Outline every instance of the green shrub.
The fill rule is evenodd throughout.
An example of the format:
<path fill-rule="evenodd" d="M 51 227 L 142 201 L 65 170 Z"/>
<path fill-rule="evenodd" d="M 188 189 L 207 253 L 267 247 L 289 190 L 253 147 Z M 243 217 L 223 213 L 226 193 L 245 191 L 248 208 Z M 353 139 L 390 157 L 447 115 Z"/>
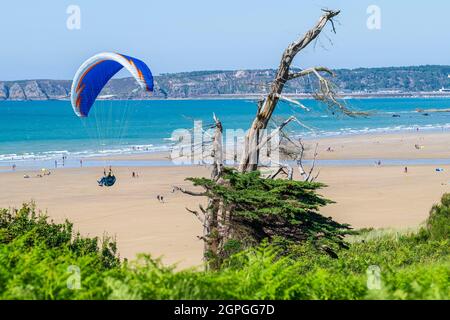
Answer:
<path fill-rule="evenodd" d="M 384 273 L 382 279 L 382 289 L 370 291 L 366 298 L 369 299 L 393 299 L 410 300 L 417 299 L 421 300 L 425 299 L 432 300 L 448 300 L 450 297 L 450 262 L 446 262 L 416 265 Z"/>
<path fill-rule="evenodd" d="M 77 234 L 73 235 L 73 224 L 67 221 L 58 224 L 48 220 L 47 216 L 37 212 L 33 203 L 25 204 L 20 210 L 8 209 L 0 210 L 0 297 L 7 299 L 62 299 L 75 298 L 79 292 L 68 289 L 67 280 L 71 275 L 69 267 L 74 266 L 80 268 L 82 276 L 86 275 L 85 284 L 92 281 L 98 285 L 100 282 L 97 278 L 102 272 L 120 266 L 120 261 L 116 253 L 116 243 L 105 237 L 101 242 L 98 238 L 84 238 Z M 88 298 L 93 298 L 97 296 L 97 291 L 93 286 L 91 291 L 83 291 L 82 296 Z"/>
<path fill-rule="evenodd" d="M 96 238 L 85 238 L 72 234 L 72 225 L 68 222 L 56 224 L 36 213 L 33 205 L 26 205 L 20 210 L 0 210 L 0 299 L 450 299 L 450 279 L 449 238 L 433 238 L 427 229 L 405 233 L 378 233 L 374 236 L 375 231 L 366 231 L 350 243 L 349 249 L 338 249 L 336 260 L 325 253 L 313 242 L 307 242 L 297 245 L 280 240 L 269 242 L 265 241 L 259 246 L 246 249 L 228 258 L 220 271 L 200 271 L 193 269 L 178 271 L 172 266 L 164 266 L 160 260 L 153 259 L 148 255 L 141 255 L 134 261 L 120 261 L 115 252 L 115 243 L 107 240 L 100 243 Z M 381 290 L 368 290 L 366 269 L 373 265 L 379 266 L 381 273 Z M 70 265 L 80 268 L 81 289 L 77 290 L 70 289 L 68 281 L 72 275 Z M 237 243 L 230 243 L 230 250 L 236 250 Z"/>
<path fill-rule="evenodd" d="M 72 252 L 77 256 L 84 256 L 90 254 L 94 254 L 98 256 L 103 268 L 110 268 L 116 266 L 120 263 L 117 253 L 117 247 L 115 241 L 105 236 L 101 241 L 98 237 L 92 238 L 81 237 L 79 233 L 74 234 L 73 229 L 73 224 L 66 220 L 63 224 L 58 224 L 48 220 L 47 216 L 41 213 L 37 213 L 34 203 L 26 203 L 20 210 L 10 209 L 6 209 L 0 210 L 0 244 L 9 244 L 17 240 L 25 247 L 32 247 L 44 245 L 49 248 L 66 248 Z"/>
<path fill-rule="evenodd" d="M 450 236 L 450 194 L 448 193 L 443 195 L 441 200 L 441 204 L 433 206 L 426 224 L 428 230 L 432 239 L 448 239 Z"/>

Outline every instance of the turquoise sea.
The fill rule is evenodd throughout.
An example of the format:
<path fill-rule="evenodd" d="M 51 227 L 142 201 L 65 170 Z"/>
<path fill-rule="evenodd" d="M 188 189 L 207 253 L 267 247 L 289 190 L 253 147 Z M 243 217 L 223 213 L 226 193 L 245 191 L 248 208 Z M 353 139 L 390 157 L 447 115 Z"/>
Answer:
<path fill-rule="evenodd" d="M 0 101 L 0 162 L 59 159 L 64 155 L 71 159 L 85 158 L 100 155 L 122 154 L 154 151 L 168 149 L 171 143 L 170 136 L 175 129 L 192 128 L 194 120 L 202 120 L 204 124 L 210 124 L 214 112 L 222 121 L 225 128 L 247 129 L 256 111 L 256 101 L 243 100 L 161 100 L 139 101 L 97 101 L 88 118 L 80 119 L 73 112 L 69 101 L 26 101 L 20 102 Z M 314 130 L 309 130 L 291 126 L 292 132 L 310 136 L 328 136 L 390 132 L 414 130 L 450 130 L 450 112 L 424 114 L 416 109 L 450 109 L 450 98 L 393 98 L 391 99 L 348 99 L 345 104 L 352 109 L 371 112 L 371 116 L 354 118 L 330 114 L 324 106 L 312 99 L 301 102 L 312 110 L 306 113 L 291 104 L 279 103 L 274 119 L 294 115 Z"/>

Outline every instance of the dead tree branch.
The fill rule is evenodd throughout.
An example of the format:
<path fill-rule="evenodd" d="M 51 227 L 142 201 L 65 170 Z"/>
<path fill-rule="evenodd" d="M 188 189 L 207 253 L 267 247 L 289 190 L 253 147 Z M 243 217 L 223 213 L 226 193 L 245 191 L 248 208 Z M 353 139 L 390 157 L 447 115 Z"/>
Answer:
<path fill-rule="evenodd" d="M 270 140 L 282 131 L 285 126 L 286 126 L 291 122 L 297 120 L 295 116 L 291 116 L 280 124 L 276 129 L 272 131 L 270 135 L 266 137 L 263 141 L 258 144 L 256 148 L 258 150 L 262 149 Z"/>
<path fill-rule="evenodd" d="M 181 187 L 176 186 L 172 186 L 173 188 L 173 192 L 178 191 L 179 191 L 185 194 L 192 196 L 206 196 L 209 194 L 206 192 L 197 192 L 185 189 Z"/>
<path fill-rule="evenodd" d="M 189 212 L 195 215 L 205 228 L 206 225 L 205 224 L 205 217 L 200 215 L 200 213 L 198 211 L 192 210 L 186 207 L 185 209 Z"/>
<path fill-rule="evenodd" d="M 305 181 L 313 182 L 317 179 L 320 172 L 319 170 L 315 176 L 314 173 L 315 167 L 318 155 L 318 143 L 316 143 L 313 155 L 312 163 L 309 169 L 310 170 L 306 170 L 304 164 L 304 160 L 305 148 L 304 144 L 300 138 L 297 144 L 295 144 L 298 149 L 299 149 L 299 153 L 297 158 L 296 161 L 297 165 L 300 175 L 303 179 Z"/>
<path fill-rule="evenodd" d="M 340 11 L 324 10 L 324 13 L 314 27 L 307 32 L 304 36 L 291 43 L 286 49 L 283 54 L 274 80 L 271 86 L 270 92 L 267 96 L 259 110 L 245 139 L 245 143 L 244 150 L 239 169 L 242 172 L 252 171 L 257 169 L 259 157 L 259 151 L 257 147 L 259 144 L 259 131 L 266 128 L 271 117 L 279 100 L 285 84 L 289 79 L 291 65 L 296 55 L 307 46 L 315 39 L 316 39 L 328 22 L 332 21 L 332 19 L 340 13 Z M 332 23 L 333 31 L 335 25 Z"/>
<path fill-rule="evenodd" d="M 298 101 L 296 100 L 291 99 L 281 95 L 282 94 L 276 94 L 276 97 L 280 100 L 293 104 L 298 106 L 306 111 L 310 111 L 310 109 L 305 106 Z"/>
<path fill-rule="evenodd" d="M 325 72 L 332 76 L 335 76 L 334 72 L 329 69 L 325 67 L 314 67 L 299 71 L 301 72 L 289 73 L 288 78 L 288 80 L 291 80 L 309 75 L 314 73 L 315 74 L 321 72 Z"/>

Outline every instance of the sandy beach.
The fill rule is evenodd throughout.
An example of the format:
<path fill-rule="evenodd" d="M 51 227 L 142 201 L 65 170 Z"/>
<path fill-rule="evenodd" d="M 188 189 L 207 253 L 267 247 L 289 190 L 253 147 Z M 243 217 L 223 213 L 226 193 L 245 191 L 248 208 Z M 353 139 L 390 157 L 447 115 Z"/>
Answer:
<path fill-rule="evenodd" d="M 415 159 L 441 159 L 450 158 L 450 133 L 447 131 L 438 132 L 434 131 L 409 131 L 409 132 L 382 134 L 372 134 L 313 139 L 306 140 L 311 148 L 315 143 L 319 143 L 318 151 L 320 155 L 320 159 Z M 330 147 L 332 152 L 326 151 Z"/>
<path fill-rule="evenodd" d="M 361 135 L 350 135 L 327 137 L 312 138 L 310 137 L 303 139 L 307 151 L 305 157 L 311 159 L 317 142 L 318 148 L 319 158 L 323 160 L 373 159 L 443 159 L 450 158 L 450 131 L 444 131 L 440 132 L 432 131 L 408 131 L 410 132 L 369 134 Z M 170 152 L 155 152 L 153 153 L 112 156 L 95 158 L 99 160 L 149 160 L 153 161 L 170 159 Z M 331 151 L 327 151 L 329 147 Z"/>
<path fill-rule="evenodd" d="M 196 237 L 202 233 L 202 227 L 195 217 L 186 211 L 185 207 L 196 208 L 203 199 L 172 192 L 172 185 L 191 186 L 183 180 L 189 176 L 209 176 L 208 168 L 199 166 L 185 167 L 135 167 L 131 166 L 114 168 L 118 182 L 111 188 L 98 188 L 96 181 L 102 174 L 103 168 L 69 168 L 52 170 L 51 176 L 36 178 L 37 171 L 0 172 L 0 207 L 16 207 L 27 201 L 34 200 L 39 208 L 56 221 L 70 220 L 83 235 L 101 236 L 106 233 L 116 237 L 121 257 L 133 259 L 137 253 L 149 253 L 156 257 L 162 256 L 165 263 L 176 263 L 182 268 L 201 265 L 202 243 Z M 408 173 L 404 173 L 404 166 L 382 166 L 369 165 L 363 166 L 321 166 L 319 180 L 329 186 L 320 192 L 328 198 L 338 202 L 323 209 L 322 213 L 354 227 L 415 228 L 425 220 L 432 205 L 437 202 L 443 193 L 450 192 L 450 165 L 442 165 L 444 172 L 436 172 L 436 165 L 418 165 L 408 166 Z M 319 139 L 319 159 L 416 159 L 449 158 L 450 133 L 406 133 L 386 135 L 370 135 Z M 164 155 L 126 156 L 132 163 L 133 159 L 155 159 Z M 157 201 L 157 195 L 164 195 L 164 203 Z M 132 171 L 138 172 L 139 178 L 132 178 Z M 24 179 L 23 174 L 29 174 L 32 178 Z M 421 149 L 415 148 L 415 144 L 420 145 Z M 332 151 L 326 151 L 330 146 Z M 316 142 L 308 141 L 312 145 Z"/>

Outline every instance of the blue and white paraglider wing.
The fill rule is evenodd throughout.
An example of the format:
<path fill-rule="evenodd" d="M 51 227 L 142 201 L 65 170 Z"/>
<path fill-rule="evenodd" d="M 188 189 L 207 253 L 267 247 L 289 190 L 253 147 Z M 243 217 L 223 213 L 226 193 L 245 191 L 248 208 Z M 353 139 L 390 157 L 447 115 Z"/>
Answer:
<path fill-rule="evenodd" d="M 118 72 L 123 68 L 127 69 L 143 89 L 152 93 L 154 87 L 152 74 L 148 66 L 140 60 L 122 54 L 105 52 L 95 55 L 84 62 L 78 70 L 72 82 L 71 95 L 71 103 L 75 113 L 80 117 L 87 117 L 91 108 L 100 92 L 109 80 Z"/>

